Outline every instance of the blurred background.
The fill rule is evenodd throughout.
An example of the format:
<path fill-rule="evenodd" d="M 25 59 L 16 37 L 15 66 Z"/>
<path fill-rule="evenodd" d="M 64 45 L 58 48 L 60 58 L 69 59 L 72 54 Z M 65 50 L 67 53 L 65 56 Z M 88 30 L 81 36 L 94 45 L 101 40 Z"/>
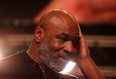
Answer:
<path fill-rule="evenodd" d="M 58 8 L 67 10 L 69 12 L 74 15 L 77 20 L 80 24 L 81 29 L 85 36 L 87 40 L 88 45 L 90 50 L 90 54 L 92 58 L 100 69 L 101 72 L 105 75 L 107 79 L 116 79 L 116 0 L 0 0 L 0 59 L 1 59 L 22 50 L 27 50 L 33 38 L 33 35 L 34 29 L 36 26 L 36 24 L 39 20 L 42 14 L 43 14 L 49 10 L 51 9 Z"/>

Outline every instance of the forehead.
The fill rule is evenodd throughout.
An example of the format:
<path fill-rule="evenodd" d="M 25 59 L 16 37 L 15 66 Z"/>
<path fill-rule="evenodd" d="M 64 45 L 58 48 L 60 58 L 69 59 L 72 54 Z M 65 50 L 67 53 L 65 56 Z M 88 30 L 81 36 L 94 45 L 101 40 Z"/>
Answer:
<path fill-rule="evenodd" d="M 60 34 L 64 33 L 72 36 L 79 36 L 79 32 L 80 30 L 78 25 L 77 22 L 70 18 L 65 18 L 61 17 L 63 18 L 54 17 L 53 18 L 52 17 L 50 21 L 49 19 L 49 34 L 51 32 L 55 34 Z"/>

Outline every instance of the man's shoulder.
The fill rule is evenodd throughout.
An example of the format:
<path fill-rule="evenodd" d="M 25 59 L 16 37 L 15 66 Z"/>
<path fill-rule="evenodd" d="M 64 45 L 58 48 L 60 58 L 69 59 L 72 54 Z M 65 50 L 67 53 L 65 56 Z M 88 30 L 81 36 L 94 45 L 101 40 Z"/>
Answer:
<path fill-rule="evenodd" d="M 15 54 L 11 55 L 0 60 L 0 72 L 3 72 L 1 73 L 6 72 L 8 71 L 9 73 L 13 71 L 14 73 L 15 70 L 20 71 L 21 67 L 24 67 L 25 63 L 25 60 L 29 57 L 25 57 L 27 56 L 23 54 L 26 54 L 22 51 L 20 52 L 19 52 Z"/>
<path fill-rule="evenodd" d="M 1 59 L 0 62 L 1 63 L 7 62 L 11 62 L 16 61 L 14 62 L 19 61 L 20 61 L 24 59 L 26 59 L 24 58 L 29 56 L 27 55 L 26 51 L 22 50 L 24 51 L 20 51 L 14 54 L 12 54 Z"/>
<path fill-rule="evenodd" d="M 36 78 L 37 79 L 37 77 L 41 78 L 42 77 L 42 73 L 41 70 L 37 65 L 29 56 L 25 51 L 21 51 L 23 52 L 20 52 L 16 54 L 14 54 L 5 58 L 0 61 L 0 79 L 1 79 L 1 77 L 2 75 L 4 79 L 4 76 L 6 79 L 7 76 L 11 76 L 8 78 L 13 79 L 11 78 L 10 77 L 12 76 L 14 79 L 16 78 L 14 77 L 18 78 L 19 77 L 23 77 L 20 79 L 24 78 L 22 79 L 29 79 L 27 78 L 35 79 Z"/>

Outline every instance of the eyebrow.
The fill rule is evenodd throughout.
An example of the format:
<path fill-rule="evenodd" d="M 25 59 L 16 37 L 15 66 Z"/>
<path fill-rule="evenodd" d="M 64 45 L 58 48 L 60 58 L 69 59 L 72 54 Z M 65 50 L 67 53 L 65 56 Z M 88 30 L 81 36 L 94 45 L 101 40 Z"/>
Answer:
<path fill-rule="evenodd" d="M 62 34 L 57 35 L 57 37 L 64 36 L 65 36 L 71 39 L 79 39 L 80 38 L 79 35 L 72 36 L 68 34 L 64 33 L 60 33 Z"/>
<path fill-rule="evenodd" d="M 60 35 L 59 33 L 59 37 L 61 35 L 68 36 L 69 36 L 69 35 L 65 33 L 61 33 Z"/>

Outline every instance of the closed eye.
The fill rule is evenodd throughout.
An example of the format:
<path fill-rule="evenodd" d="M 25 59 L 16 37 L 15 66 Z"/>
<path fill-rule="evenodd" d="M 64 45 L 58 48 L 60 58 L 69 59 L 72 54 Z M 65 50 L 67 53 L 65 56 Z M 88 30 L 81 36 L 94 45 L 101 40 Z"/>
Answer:
<path fill-rule="evenodd" d="M 73 40 L 73 44 L 76 45 L 78 45 L 80 38 L 76 38 L 78 39 Z"/>
<path fill-rule="evenodd" d="M 69 38 L 67 36 L 63 35 L 58 35 L 57 38 L 58 39 L 64 42 L 69 40 Z"/>

